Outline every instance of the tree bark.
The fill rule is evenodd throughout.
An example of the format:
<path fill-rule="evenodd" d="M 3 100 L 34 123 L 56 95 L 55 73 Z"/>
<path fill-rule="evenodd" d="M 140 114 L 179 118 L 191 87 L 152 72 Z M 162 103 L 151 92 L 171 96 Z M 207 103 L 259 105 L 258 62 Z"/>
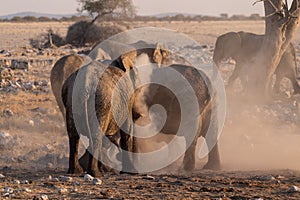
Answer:
<path fill-rule="evenodd" d="M 284 5 L 283 0 L 264 0 L 265 16 L 266 16 L 265 23 L 265 36 L 261 47 L 258 51 L 255 58 L 251 61 L 247 63 L 247 68 L 251 70 L 248 71 L 248 75 L 252 80 L 248 83 L 246 88 L 247 92 L 249 91 L 251 95 L 259 92 L 265 96 L 265 98 L 270 98 L 271 92 L 271 85 L 273 74 L 274 74 L 282 56 L 285 51 L 290 43 L 298 27 L 299 18 L 300 14 L 299 9 L 299 0 L 293 0 L 293 2 L 290 9 L 284 9 L 285 3 Z"/>

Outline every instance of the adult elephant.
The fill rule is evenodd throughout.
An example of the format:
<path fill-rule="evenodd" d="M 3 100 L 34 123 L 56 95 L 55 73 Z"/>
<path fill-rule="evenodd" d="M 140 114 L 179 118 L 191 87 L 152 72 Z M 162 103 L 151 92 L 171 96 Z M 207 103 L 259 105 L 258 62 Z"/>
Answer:
<path fill-rule="evenodd" d="M 259 35 L 247 32 L 240 31 L 242 32 L 229 32 L 222 35 L 218 37 L 215 44 L 215 48 L 214 52 L 213 59 L 218 68 L 220 69 L 222 59 L 231 59 L 235 60 L 236 64 L 235 68 L 231 76 L 228 81 L 228 85 L 231 85 L 236 78 L 243 76 L 242 71 L 244 63 L 256 58 L 255 57 L 256 53 L 260 48 L 263 42 L 264 35 Z M 300 93 L 300 88 L 297 82 L 297 68 L 295 48 L 291 42 L 290 44 L 286 51 L 285 51 L 275 72 L 276 76 L 276 80 L 274 88 L 278 91 L 280 82 L 284 76 L 290 79 L 293 85 L 295 93 Z"/>
<path fill-rule="evenodd" d="M 142 56 L 144 54 L 150 54 L 160 58 L 160 63 L 157 64 L 168 63 L 160 55 L 163 51 L 160 45 L 148 47 L 143 50 L 137 49 L 132 50 L 132 46 L 130 45 L 127 52 L 117 58 L 110 66 L 97 62 L 93 62 L 82 68 L 71 75 L 65 82 L 62 91 L 62 97 L 66 110 L 66 120 L 70 146 L 69 167 L 68 173 L 80 173 L 83 171 L 78 161 L 78 155 L 79 133 L 88 137 L 90 149 L 94 156 L 88 159 L 88 166 L 87 172 L 100 177 L 101 173 L 96 164 L 95 154 L 98 156 L 99 144 L 103 140 L 98 138 L 98 128 L 100 127 L 104 134 L 110 138 L 116 135 L 120 128 L 113 117 L 111 107 L 111 102 L 113 91 L 119 79 L 127 73 L 128 75 L 130 69 L 134 68 L 138 56 Z M 121 87 L 128 92 L 123 92 L 118 98 L 117 104 L 119 108 L 119 118 L 122 123 L 126 115 L 125 115 L 127 107 L 124 105 L 132 101 L 130 97 L 127 96 L 134 87 L 129 84 L 137 81 L 136 76 L 133 76 L 131 81 L 127 80 L 125 86 Z M 134 139 L 121 131 L 121 147 L 132 151 L 133 147 L 132 142 L 127 142 Z M 123 160 L 124 166 L 129 166 L 124 163 L 129 161 L 124 155 Z M 75 121 L 79 121 L 81 123 L 77 123 L 75 128 Z M 77 90 L 72 90 L 74 86 Z M 99 121 L 99 125 L 95 121 Z"/>

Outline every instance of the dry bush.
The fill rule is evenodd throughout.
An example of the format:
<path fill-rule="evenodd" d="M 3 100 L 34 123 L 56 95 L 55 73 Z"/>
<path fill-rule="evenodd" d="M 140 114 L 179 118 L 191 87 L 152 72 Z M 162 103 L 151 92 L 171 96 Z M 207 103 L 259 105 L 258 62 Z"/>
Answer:
<path fill-rule="evenodd" d="M 124 31 L 124 28 L 114 25 L 103 25 L 91 24 L 90 22 L 86 21 L 79 21 L 69 27 L 66 38 L 66 42 L 69 44 L 75 45 L 77 46 L 81 46 L 88 43 L 89 44 L 94 44 L 98 42 L 100 42 L 110 37 L 111 36 L 121 32 Z"/>
<path fill-rule="evenodd" d="M 35 48 L 40 48 L 38 49 L 53 47 L 54 44 L 57 47 L 62 46 L 66 44 L 65 39 L 58 34 L 59 33 L 53 33 L 55 32 L 51 29 L 49 29 L 47 33 L 41 34 L 37 39 L 35 38 L 31 38 L 30 41 L 30 45 Z"/>

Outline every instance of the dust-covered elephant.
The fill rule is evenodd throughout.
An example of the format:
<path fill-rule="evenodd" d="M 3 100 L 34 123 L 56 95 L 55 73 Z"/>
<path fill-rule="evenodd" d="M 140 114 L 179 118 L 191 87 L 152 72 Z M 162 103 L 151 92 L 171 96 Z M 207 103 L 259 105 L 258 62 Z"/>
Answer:
<path fill-rule="evenodd" d="M 128 102 L 130 102 L 130 96 L 125 96 L 131 92 L 125 92 L 121 95 L 118 96 L 118 107 L 120 110 L 118 117 L 111 114 L 111 101 L 114 89 L 125 72 L 118 68 L 111 66 L 107 66 L 99 62 L 94 61 L 74 73 L 66 80 L 62 90 L 63 101 L 66 109 L 66 119 L 69 138 L 70 149 L 69 166 L 69 173 L 79 173 L 83 172 L 78 161 L 78 146 L 80 137 L 78 133 L 88 137 L 90 150 L 93 156 L 88 161 L 88 168 L 87 172 L 96 176 L 101 176 L 98 166 L 98 155 L 102 146 L 102 137 L 99 132 L 99 128 L 102 130 L 104 135 L 112 137 L 118 133 L 119 129 L 114 117 L 117 117 L 118 120 L 124 123 L 127 117 L 128 109 Z M 124 82 L 127 84 L 124 88 L 129 90 L 133 88 L 129 80 Z M 121 138 L 121 147 L 124 144 Z M 126 146 L 124 149 L 128 149 Z"/>
<path fill-rule="evenodd" d="M 169 66 L 155 69 L 151 76 L 151 81 L 156 82 L 155 80 L 165 80 L 163 85 L 155 84 L 148 85 L 145 94 L 147 107 L 150 108 L 155 105 L 159 105 L 164 107 L 166 114 L 165 122 L 161 128 L 160 122 L 165 120 L 159 118 L 163 115 L 159 113 L 152 113 L 152 119 L 158 123 L 154 125 L 160 127 L 158 131 L 162 134 L 182 136 L 186 138 L 186 146 L 190 145 L 185 152 L 183 163 L 183 170 L 190 171 L 195 168 L 195 150 L 197 143 L 198 137 L 202 136 L 206 138 L 206 142 L 210 151 L 208 157 L 208 161 L 204 168 L 207 169 L 217 170 L 221 168 L 220 156 L 219 155 L 217 139 L 218 139 L 218 119 L 216 107 L 217 105 L 217 97 L 214 89 L 205 73 L 190 66 L 175 64 Z M 182 79 L 186 80 L 188 85 L 192 87 L 190 91 L 188 91 L 188 87 L 181 82 Z M 193 132 L 189 127 L 194 125 L 198 126 L 195 130 L 195 136 Z M 175 76 L 172 71 L 178 72 L 179 76 Z M 178 92 L 177 96 L 170 88 Z M 196 116 L 192 113 L 196 112 L 199 116 Z M 196 98 L 192 101 L 193 94 Z M 187 117 L 182 113 L 187 112 Z M 178 130 L 187 130 L 184 132 Z M 155 141 L 160 140 L 159 137 Z M 161 137 L 162 141 L 165 137 Z M 208 129 L 210 130 L 208 135 Z"/>
<path fill-rule="evenodd" d="M 156 45 L 156 48 L 149 49 L 145 48 L 143 52 L 139 49 L 135 49 L 129 44 L 127 51 L 116 59 L 110 66 L 95 61 L 83 67 L 74 73 L 66 80 L 62 90 L 62 96 L 66 111 L 66 118 L 70 147 L 69 168 L 68 173 L 80 173 L 83 171 L 78 161 L 78 151 L 79 133 L 88 137 L 90 150 L 94 156 L 98 154 L 99 146 L 102 141 L 98 134 L 98 129 L 100 128 L 106 136 L 111 138 L 116 135 L 120 128 L 112 116 L 111 103 L 113 89 L 114 89 L 118 80 L 126 74 L 130 74 L 129 70 L 133 68 L 137 59 L 137 55 L 148 54 L 156 55 L 158 57 L 163 52 L 160 49 L 160 45 Z M 124 89 L 129 91 L 123 92 L 116 104 L 119 108 L 119 118 L 123 123 L 124 117 L 129 117 L 125 114 L 130 112 L 125 112 L 128 107 L 122 106 L 131 101 L 131 98 L 127 96 L 134 87 L 129 84 L 137 81 L 136 76 L 129 81 L 125 81 L 126 86 L 123 85 Z M 97 158 L 89 156 L 87 172 L 100 177 L 101 173 L 96 164 Z M 128 142 L 133 139 L 121 130 L 121 149 L 133 149 L 133 142 Z M 123 158 L 123 166 L 128 166 L 127 161 L 126 154 Z M 159 64 L 166 62 L 161 59 Z M 77 89 L 73 91 L 73 85 Z M 76 124 L 75 128 L 75 121 L 81 122 Z M 132 74 L 137 70 L 133 70 Z M 95 121 L 99 121 L 99 125 Z M 128 171 L 128 169 L 124 169 L 124 171 Z"/>
<path fill-rule="evenodd" d="M 264 35 L 259 35 L 247 32 L 240 31 L 242 32 L 229 32 L 219 36 L 216 41 L 213 59 L 218 68 L 220 69 L 221 63 L 222 60 L 232 58 L 236 63 L 235 68 L 231 76 L 228 81 L 228 85 L 231 85 L 234 80 L 239 77 L 243 76 L 241 73 L 243 67 L 246 62 L 252 59 L 255 59 L 256 52 L 261 48 L 263 41 Z M 283 54 L 279 64 L 275 72 L 276 76 L 276 82 L 274 87 L 278 92 L 280 82 L 284 76 L 290 79 L 293 85 L 295 93 L 300 93 L 300 88 L 297 82 L 297 72 L 296 55 L 294 47 L 292 43 L 291 43 Z"/>

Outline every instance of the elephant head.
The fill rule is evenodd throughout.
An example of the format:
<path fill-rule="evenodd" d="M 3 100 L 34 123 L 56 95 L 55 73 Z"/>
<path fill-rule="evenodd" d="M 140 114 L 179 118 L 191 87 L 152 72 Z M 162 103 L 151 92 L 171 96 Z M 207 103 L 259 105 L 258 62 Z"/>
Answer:
<path fill-rule="evenodd" d="M 218 37 L 215 46 L 215 48 L 213 56 L 213 60 L 217 67 L 220 68 L 221 61 L 224 59 L 228 59 L 231 58 L 235 59 L 238 55 L 241 48 L 242 43 L 242 39 L 240 33 L 234 32 L 229 32 Z"/>
<path fill-rule="evenodd" d="M 170 56 L 171 58 L 170 52 L 165 46 L 159 43 L 158 44 L 157 42 L 156 47 L 153 54 L 153 61 L 159 65 L 160 66 L 161 64 L 166 65 L 170 65 L 171 63 Z"/>

